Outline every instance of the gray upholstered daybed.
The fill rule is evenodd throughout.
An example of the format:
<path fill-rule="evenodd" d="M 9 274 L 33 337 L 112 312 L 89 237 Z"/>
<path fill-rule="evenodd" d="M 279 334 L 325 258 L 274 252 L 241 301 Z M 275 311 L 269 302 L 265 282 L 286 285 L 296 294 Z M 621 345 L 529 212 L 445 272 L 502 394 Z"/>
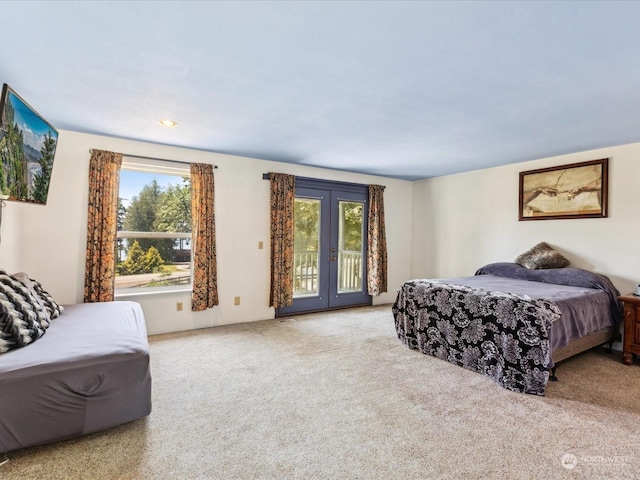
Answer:
<path fill-rule="evenodd" d="M 38 307 L 34 309 L 41 324 L 48 323 L 47 328 L 38 328 L 37 321 L 30 330 L 23 325 L 17 326 L 9 321 L 10 317 L 20 318 L 33 317 L 25 303 L 19 300 L 27 295 L 24 291 L 12 296 L 11 287 L 18 291 L 13 276 L 0 271 L 0 349 L 5 351 L 0 354 L 0 453 L 75 437 L 105 429 L 146 416 L 151 412 L 151 380 L 149 364 L 149 350 L 144 316 L 139 304 L 132 302 L 114 302 L 68 305 L 58 317 L 55 308 L 45 308 L 50 315 L 47 323 Z M 15 344 L 15 332 L 21 327 L 26 344 L 10 346 L 12 337 Z M 40 306 L 48 307 L 45 297 Z M 40 336 L 32 332 L 41 329 Z"/>

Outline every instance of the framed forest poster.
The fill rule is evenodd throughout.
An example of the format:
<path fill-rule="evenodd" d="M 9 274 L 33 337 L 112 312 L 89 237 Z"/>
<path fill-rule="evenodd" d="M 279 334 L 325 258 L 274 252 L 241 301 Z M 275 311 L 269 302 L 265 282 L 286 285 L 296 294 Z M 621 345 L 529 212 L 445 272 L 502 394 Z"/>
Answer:
<path fill-rule="evenodd" d="M 41 204 L 46 204 L 58 137 L 58 131 L 45 120 L 5 83 L 0 100 L 0 192 L 3 199 L 31 202 Z"/>

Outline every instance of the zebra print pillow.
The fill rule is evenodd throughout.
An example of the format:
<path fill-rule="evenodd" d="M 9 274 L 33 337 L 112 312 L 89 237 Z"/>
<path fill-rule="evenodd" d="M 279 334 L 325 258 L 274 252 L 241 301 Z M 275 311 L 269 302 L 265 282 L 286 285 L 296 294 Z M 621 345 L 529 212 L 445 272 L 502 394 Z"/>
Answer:
<path fill-rule="evenodd" d="M 42 336 L 50 324 L 51 317 L 44 304 L 30 289 L 16 278 L 0 269 L 0 353 L 30 344 Z"/>
<path fill-rule="evenodd" d="M 57 318 L 64 310 L 62 306 L 55 302 L 51 295 L 45 290 L 39 282 L 30 278 L 25 272 L 17 273 L 12 275 L 15 278 L 28 288 L 40 301 L 48 312 L 51 319 Z"/>

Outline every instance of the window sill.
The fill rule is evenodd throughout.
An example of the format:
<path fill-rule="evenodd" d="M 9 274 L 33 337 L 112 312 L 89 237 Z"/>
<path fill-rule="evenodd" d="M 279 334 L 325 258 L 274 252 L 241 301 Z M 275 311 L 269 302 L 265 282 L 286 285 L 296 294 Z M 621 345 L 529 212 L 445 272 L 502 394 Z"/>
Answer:
<path fill-rule="evenodd" d="M 192 288 L 182 288 L 180 289 L 167 289 L 150 291 L 130 292 L 124 292 L 120 293 L 116 292 L 114 296 L 115 300 L 135 297 L 143 297 L 161 295 L 168 295 L 177 294 L 192 293 Z"/>

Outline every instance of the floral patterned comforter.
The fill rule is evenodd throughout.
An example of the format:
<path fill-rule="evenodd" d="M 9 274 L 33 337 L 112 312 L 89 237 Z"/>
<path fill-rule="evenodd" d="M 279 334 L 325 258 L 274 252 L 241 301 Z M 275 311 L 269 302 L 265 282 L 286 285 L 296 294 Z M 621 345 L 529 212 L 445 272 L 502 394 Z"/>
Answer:
<path fill-rule="evenodd" d="M 560 318 L 560 310 L 554 302 L 501 292 L 494 292 L 438 282 L 433 280 L 416 280 L 407 282 L 402 286 L 392 307 L 397 335 L 406 346 L 485 375 L 509 390 L 543 396 L 549 375 L 548 368 L 551 362 L 548 333 L 554 321 Z"/>

